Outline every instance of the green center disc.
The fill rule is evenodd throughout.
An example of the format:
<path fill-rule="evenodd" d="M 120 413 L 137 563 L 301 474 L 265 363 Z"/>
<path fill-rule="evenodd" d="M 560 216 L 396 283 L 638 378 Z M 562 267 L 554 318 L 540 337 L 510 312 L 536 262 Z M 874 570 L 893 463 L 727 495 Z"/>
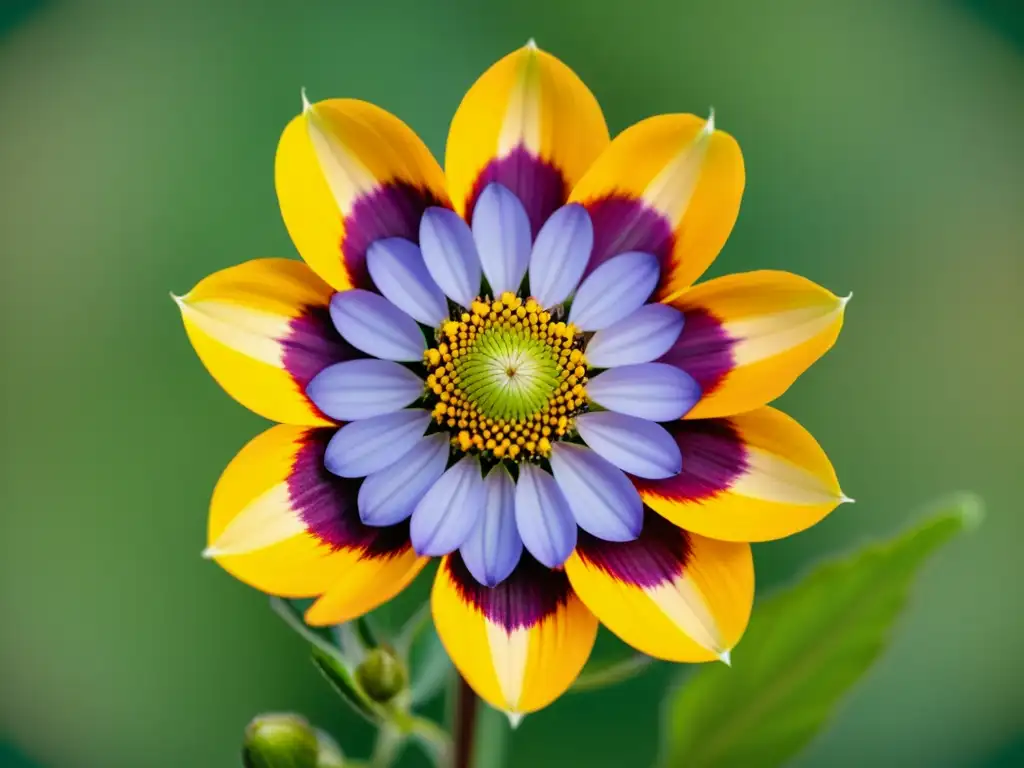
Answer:
<path fill-rule="evenodd" d="M 457 360 L 456 367 L 460 386 L 468 400 L 475 404 L 480 412 L 493 419 L 522 420 L 541 412 L 549 403 L 559 384 L 559 370 L 556 357 L 546 344 L 529 336 L 525 331 L 517 328 L 493 327 L 481 334 L 471 349 Z"/>

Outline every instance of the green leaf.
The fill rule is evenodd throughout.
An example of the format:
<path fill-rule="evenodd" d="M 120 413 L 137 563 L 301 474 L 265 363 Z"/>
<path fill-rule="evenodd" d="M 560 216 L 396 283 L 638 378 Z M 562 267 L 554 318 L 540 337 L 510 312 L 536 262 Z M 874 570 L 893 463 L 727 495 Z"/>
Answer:
<path fill-rule="evenodd" d="M 354 710 L 372 723 L 378 724 L 385 719 L 384 710 L 369 698 L 356 681 L 353 668 L 338 648 L 331 642 L 329 631 L 310 627 L 304 622 L 301 612 L 289 601 L 273 596 L 270 600 L 272 608 L 293 630 L 311 644 L 313 663 L 334 689 Z"/>
<path fill-rule="evenodd" d="M 344 660 L 334 643 L 329 629 L 321 627 L 311 627 L 305 623 L 301 611 L 290 601 L 277 597 L 271 597 L 270 602 L 272 610 L 281 617 L 290 628 L 311 644 L 322 649 L 326 653 L 337 655 L 339 659 Z"/>
<path fill-rule="evenodd" d="M 312 659 L 314 664 L 327 680 L 335 691 L 359 714 L 375 725 L 379 725 L 387 719 L 386 715 L 383 709 L 369 698 L 359 685 L 352 671 L 344 661 L 314 645 L 312 649 Z"/>
<path fill-rule="evenodd" d="M 430 701 L 442 691 L 450 678 L 453 667 L 449 657 L 431 623 L 419 636 L 411 647 L 411 702 L 414 707 Z"/>
<path fill-rule="evenodd" d="M 890 542 L 866 546 L 851 556 L 819 566 L 803 580 L 757 606 L 744 638 L 732 654 L 732 668 L 721 664 L 703 665 L 683 687 L 668 695 L 665 710 L 666 743 L 661 762 L 665 768 L 738 765 L 779 766 L 805 746 L 827 722 L 837 702 L 884 650 L 894 621 L 901 612 L 917 571 L 933 552 L 958 533 L 977 524 L 981 516 L 980 503 L 973 497 L 960 496 L 939 506 L 939 513 Z"/>
<path fill-rule="evenodd" d="M 396 652 L 406 660 L 410 673 L 410 704 L 415 707 L 430 701 L 441 692 L 451 676 L 452 666 L 449 658 L 434 628 L 429 602 L 410 617 L 400 631 L 395 642 Z"/>
<path fill-rule="evenodd" d="M 363 646 L 368 649 L 377 647 L 381 644 L 383 635 L 377 626 L 371 615 L 363 615 L 354 621 L 356 630 L 360 641 Z"/>

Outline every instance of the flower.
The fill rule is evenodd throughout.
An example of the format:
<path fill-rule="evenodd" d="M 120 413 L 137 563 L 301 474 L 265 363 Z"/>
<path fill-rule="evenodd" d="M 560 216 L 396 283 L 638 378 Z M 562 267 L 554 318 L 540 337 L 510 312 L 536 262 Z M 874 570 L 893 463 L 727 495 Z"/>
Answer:
<path fill-rule="evenodd" d="M 545 707 L 569 687 L 590 655 L 599 622 L 646 655 L 679 662 L 726 660 L 748 624 L 754 587 L 750 542 L 778 539 L 812 526 L 845 500 L 830 463 L 813 438 L 791 418 L 767 406 L 836 341 L 846 301 L 805 279 L 785 272 L 761 271 L 719 278 L 691 287 L 722 248 L 737 217 L 745 176 L 739 145 L 709 119 L 675 113 L 645 119 L 611 140 L 595 97 L 567 66 L 531 43 L 494 64 L 467 92 L 450 126 L 444 172 L 409 127 L 378 106 L 346 99 L 307 103 L 282 134 L 276 157 L 276 186 L 284 221 L 304 262 L 261 258 L 215 273 L 178 300 L 188 335 L 204 365 L 227 392 L 253 411 L 279 423 L 254 439 L 228 464 L 212 496 L 207 555 L 240 580 L 273 595 L 316 598 L 305 619 L 320 626 L 350 620 L 389 600 L 411 582 L 431 557 L 442 557 L 431 597 L 437 631 L 460 673 L 485 700 L 515 716 Z"/>

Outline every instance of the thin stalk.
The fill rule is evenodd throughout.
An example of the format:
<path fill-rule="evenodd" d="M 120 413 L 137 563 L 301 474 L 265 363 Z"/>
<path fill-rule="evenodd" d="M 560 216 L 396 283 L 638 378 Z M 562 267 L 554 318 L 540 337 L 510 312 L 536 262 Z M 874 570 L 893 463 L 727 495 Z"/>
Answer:
<path fill-rule="evenodd" d="M 459 675 L 456 685 L 453 718 L 453 737 L 454 751 L 453 768 L 474 768 L 471 761 L 473 756 L 473 746 L 475 734 L 476 720 L 480 703 L 475 693 L 465 680 Z"/>
<path fill-rule="evenodd" d="M 620 683 L 637 676 L 653 663 L 655 659 L 641 654 L 637 654 L 592 671 L 585 671 L 579 677 L 571 688 L 570 692 L 581 692 L 599 689 Z"/>
<path fill-rule="evenodd" d="M 404 745 L 405 737 L 399 730 L 389 723 L 383 723 L 379 729 L 370 762 L 371 768 L 390 768 L 397 759 Z"/>
<path fill-rule="evenodd" d="M 453 715 L 454 739 L 454 759 L 452 764 L 454 768 L 504 768 L 507 736 L 509 727 L 505 714 L 493 709 L 479 699 L 468 684 L 460 677 L 457 683 Z"/>
<path fill-rule="evenodd" d="M 471 768 L 504 768 L 507 752 L 507 743 L 510 730 L 510 725 L 506 714 L 498 711 L 480 701 L 478 708 L 471 764 Z"/>

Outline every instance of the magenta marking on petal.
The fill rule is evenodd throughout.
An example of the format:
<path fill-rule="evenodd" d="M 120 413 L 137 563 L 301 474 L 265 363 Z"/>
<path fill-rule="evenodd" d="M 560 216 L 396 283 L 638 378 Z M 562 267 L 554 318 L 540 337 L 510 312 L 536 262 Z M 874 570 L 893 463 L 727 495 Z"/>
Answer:
<path fill-rule="evenodd" d="M 594 233 L 594 244 L 592 254 L 585 275 L 612 257 L 630 251 L 639 251 L 654 254 L 662 265 L 661 275 L 667 273 L 674 243 L 674 237 L 671 225 L 661 214 L 635 198 L 619 194 L 612 194 L 604 197 L 588 201 L 586 207 L 593 223 Z"/>
<path fill-rule="evenodd" d="M 700 501 L 714 497 L 730 488 L 736 480 L 748 470 L 749 465 L 746 448 L 739 433 L 727 419 L 706 419 L 702 420 L 682 421 L 663 424 L 676 441 L 682 457 L 682 472 L 670 478 L 657 480 L 632 477 L 634 484 L 641 493 L 647 492 L 678 502 Z"/>
<path fill-rule="evenodd" d="M 682 573 L 690 554 L 688 534 L 646 507 L 642 534 L 634 541 L 618 543 L 605 541 L 581 531 L 576 551 L 583 561 L 599 569 L 619 581 L 640 588 L 651 588 L 670 582 Z"/>
<path fill-rule="evenodd" d="M 344 222 L 344 233 L 341 245 L 341 252 L 346 269 L 354 287 L 373 289 L 373 284 L 366 265 L 366 251 L 374 241 L 391 237 L 401 237 L 418 244 L 420 219 L 424 210 L 432 206 L 447 206 L 447 202 L 439 199 L 429 190 L 398 179 L 381 186 L 357 199 Z"/>
<path fill-rule="evenodd" d="M 564 204 L 568 198 L 569 186 L 561 172 L 552 164 L 538 157 L 521 145 L 499 159 L 492 160 L 479 174 L 467 201 L 465 219 L 471 222 L 476 203 L 483 190 L 492 182 L 501 184 L 515 194 L 523 205 L 530 221 L 532 238 L 536 238 L 539 230 L 552 213 Z"/>
<path fill-rule="evenodd" d="M 703 308 L 685 310 L 683 330 L 672 347 L 659 361 L 675 365 L 690 374 L 700 384 L 704 397 L 715 391 L 735 365 L 734 347 L 737 341 L 728 335 L 718 318 Z"/>
<path fill-rule="evenodd" d="M 361 550 L 365 557 L 394 557 L 411 549 L 408 520 L 386 527 L 374 527 L 363 524 L 358 516 L 357 499 L 359 481 L 337 477 L 326 470 L 324 460 L 327 445 L 336 430 L 326 428 L 308 430 L 296 455 L 287 482 L 291 505 L 301 516 L 310 533 L 332 550 Z"/>
<path fill-rule="evenodd" d="M 305 390 L 310 381 L 325 368 L 336 363 L 366 357 L 345 341 L 335 328 L 327 306 L 307 306 L 301 314 L 290 321 L 288 333 L 280 342 L 283 348 L 282 366 L 291 376 L 298 392 L 305 398 Z M 310 405 L 322 418 L 328 418 L 310 400 Z"/>
<path fill-rule="evenodd" d="M 448 557 L 446 565 L 450 577 L 464 602 L 473 606 L 492 622 L 501 626 L 509 633 L 517 629 L 529 629 L 537 625 L 545 618 L 552 615 L 562 606 L 566 605 L 571 594 L 571 587 L 564 571 L 547 569 L 525 551 L 511 575 L 495 587 L 486 587 L 477 582 L 465 564 L 460 553 L 456 552 Z"/>

